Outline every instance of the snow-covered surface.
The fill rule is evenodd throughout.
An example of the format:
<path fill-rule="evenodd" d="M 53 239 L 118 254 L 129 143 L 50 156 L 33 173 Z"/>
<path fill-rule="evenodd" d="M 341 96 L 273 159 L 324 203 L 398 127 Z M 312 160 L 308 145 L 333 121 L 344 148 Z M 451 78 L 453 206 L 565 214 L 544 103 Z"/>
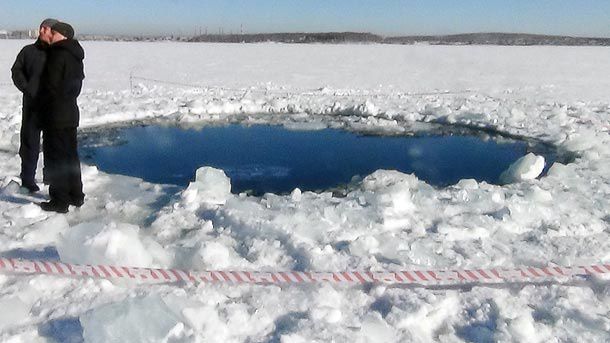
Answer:
<path fill-rule="evenodd" d="M 229 194 L 227 177 L 219 170 L 201 169 L 188 189 L 150 184 L 134 178 L 106 174 L 89 165 L 82 168 L 87 203 L 65 215 L 47 214 L 31 203 L 47 198 L 46 190 L 35 196 L 24 195 L 18 187 L 19 157 L 20 94 L 10 85 L 9 67 L 24 41 L 0 40 L 0 130 L 0 255 L 7 257 L 58 259 L 80 263 L 107 263 L 194 269 L 306 270 L 324 271 L 364 269 L 459 268 L 526 265 L 610 263 L 610 77 L 610 48 L 565 47 L 443 47 L 431 46 L 136 43 L 85 42 L 87 80 L 80 101 L 83 126 L 109 125 L 133 120 L 160 119 L 189 123 L 238 121 L 248 123 L 280 123 L 294 129 L 340 128 L 396 133 L 417 127 L 417 122 L 436 122 L 486 128 L 537 139 L 555 145 L 572 163 L 555 163 L 544 178 L 533 178 L 540 167 L 540 160 L 528 157 L 506 174 L 514 177 L 505 187 L 466 180 L 439 190 L 414 177 L 393 171 L 375 171 L 344 198 L 296 190 L 287 196 L 268 194 L 261 197 Z M 69 279 L 47 276 L 16 276 L 0 274 L 0 309 L 0 334 L 0 340 L 14 342 L 75 341 L 235 342 L 250 341 L 293 342 L 327 341 L 384 342 L 474 341 L 537 342 L 561 341 L 606 342 L 610 339 L 610 290 L 607 280 L 597 279 L 574 285 L 518 285 L 427 290 L 414 288 L 302 286 L 142 286 L 102 280 Z M 158 83 L 137 77 L 183 84 Z"/>

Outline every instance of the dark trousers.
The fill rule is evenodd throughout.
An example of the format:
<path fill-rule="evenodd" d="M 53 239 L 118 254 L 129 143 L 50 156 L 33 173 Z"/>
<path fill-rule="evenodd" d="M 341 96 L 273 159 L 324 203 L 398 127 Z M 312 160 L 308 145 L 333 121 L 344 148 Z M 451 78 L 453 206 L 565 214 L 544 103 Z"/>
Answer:
<path fill-rule="evenodd" d="M 20 175 L 23 185 L 35 185 L 35 177 L 40 150 L 41 129 L 39 123 L 36 113 L 27 108 L 24 107 L 23 112 L 21 129 L 20 134 L 20 142 L 19 155 L 21 159 L 21 173 Z"/>
<path fill-rule="evenodd" d="M 43 148 L 45 167 L 45 176 L 49 185 L 49 194 L 52 201 L 62 204 L 71 204 L 82 202 L 84 198 L 81 176 L 80 162 L 77 149 L 77 128 L 67 128 L 63 129 L 43 129 Z"/>

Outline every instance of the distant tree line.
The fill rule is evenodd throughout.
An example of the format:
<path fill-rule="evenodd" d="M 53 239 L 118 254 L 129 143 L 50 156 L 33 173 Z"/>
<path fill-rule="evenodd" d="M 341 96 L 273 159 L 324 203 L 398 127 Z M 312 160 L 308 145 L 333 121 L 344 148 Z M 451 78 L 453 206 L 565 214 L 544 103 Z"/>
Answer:
<path fill-rule="evenodd" d="M 530 34 L 508 33 L 472 33 L 470 34 L 442 35 L 438 36 L 412 36 L 388 37 L 384 39 L 384 43 L 395 44 L 410 44 L 425 43 L 439 45 L 515 45 L 519 46 L 538 45 L 547 45 L 580 46 L 588 45 L 599 46 L 610 46 L 610 38 L 593 38 L 581 37 L 559 36 Z"/>
<path fill-rule="evenodd" d="M 362 42 L 381 42 L 384 37 L 369 33 L 345 32 L 328 32 L 324 33 L 271 33 L 249 34 L 211 34 L 196 36 L 190 40 L 194 42 L 211 42 L 234 43 L 248 43 L 269 42 L 292 43 L 339 43 Z"/>
<path fill-rule="evenodd" d="M 202 42 L 235 43 L 254 43 L 267 42 L 290 43 L 326 43 L 330 44 L 353 43 L 413 44 L 448 45 L 495 45 L 518 46 L 541 45 L 568 46 L 610 46 L 610 38 L 560 36 L 516 33 L 475 33 L 448 35 L 429 35 L 385 37 L 367 32 L 323 32 L 321 33 L 269 33 L 247 34 L 205 34 L 192 37 L 181 35 L 148 36 L 138 35 L 106 35 L 80 34 L 76 37 L 81 40 L 128 41 L 179 41 Z M 20 39 L 35 38 L 38 31 L 34 30 L 9 31 L 0 30 L 0 39 Z"/>
<path fill-rule="evenodd" d="M 249 34 L 209 34 L 201 35 L 191 38 L 191 42 L 247 43 L 271 42 L 288 43 L 374 43 L 397 44 L 420 44 L 443 45 L 516 45 L 520 46 L 535 45 L 549 45 L 582 46 L 586 45 L 599 46 L 610 46 L 610 38 L 596 38 L 561 36 L 509 33 L 478 33 L 429 36 L 407 36 L 385 37 L 369 33 L 349 32 L 328 32 L 324 33 L 271 33 Z"/>

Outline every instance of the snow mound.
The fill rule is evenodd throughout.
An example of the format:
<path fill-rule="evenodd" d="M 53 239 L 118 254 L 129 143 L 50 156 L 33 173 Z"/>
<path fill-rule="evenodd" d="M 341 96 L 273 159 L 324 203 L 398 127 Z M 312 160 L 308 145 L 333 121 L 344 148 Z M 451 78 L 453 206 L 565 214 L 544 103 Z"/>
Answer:
<path fill-rule="evenodd" d="M 409 217 L 418 208 L 414 202 L 415 194 L 430 186 L 421 181 L 413 174 L 405 174 L 397 171 L 389 170 L 378 170 L 365 178 L 362 183 L 365 192 L 366 202 L 372 205 L 382 220 L 386 228 L 398 228 L 409 222 Z"/>
<path fill-rule="evenodd" d="M 516 161 L 505 171 L 500 176 L 500 182 L 504 184 L 513 183 L 525 180 L 529 180 L 537 178 L 543 171 L 545 164 L 545 160 L 543 156 L 538 156 L 532 153 L 530 153 Z"/>
<path fill-rule="evenodd" d="M 197 170 L 195 181 L 190 183 L 187 189 L 183 192 L 182 196 L 186 203 L 201 203 L 217 205 L 224 205 L 231 194 L 231 187 L 230 180 L 222 170 L 209 167 L 202 167 Z"/>
<path fill-rule="evenodd" d="M 167 261 L 160 246 L 150 239 L 140 237 L 138 225 L 112 223 L 108 224 L 98 223 L 82 223 L 69 230 L 58 243 L 57 250 L 61 260 L 68 263 L 89 264 L 106 264 L 139 267 L 151 267 L 154 261 Z"/>
<path fill-rule="evenodd" d="M 182 338 L 185 326 L 179 319 L 168 307 L 159 296 L 151 296 L 129 299 L 119 303 L 109 304 L 95 309 L 86 313 L 79 318 L 83 329 L 83 341 L 92 343 L 99 342 L 173 342 L 178 341 Z"/>
<path fill-rule="evenodd" d="M 231 249 L 218 242 L 203 242 L 193 257 L 192 263 L 196 268 L 203 269 L 211 269 L 215 268 L 222 269 L 231 266 Z"/>

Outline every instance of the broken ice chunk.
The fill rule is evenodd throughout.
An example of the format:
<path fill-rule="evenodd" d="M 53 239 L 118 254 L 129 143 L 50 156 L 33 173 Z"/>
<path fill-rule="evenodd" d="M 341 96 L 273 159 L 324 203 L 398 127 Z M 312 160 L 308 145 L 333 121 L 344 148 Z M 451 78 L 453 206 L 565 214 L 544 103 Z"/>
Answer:
<path fill-rule="evenodd" d="M 519 182 L 525 180 L 529 180 L 537 178 L 542 172 L 545 165 L 545 161 L 544 157 L 530 153 L 516 161 L 505 171 L 500 176 L 500 182 L 504 184 Z"/>

